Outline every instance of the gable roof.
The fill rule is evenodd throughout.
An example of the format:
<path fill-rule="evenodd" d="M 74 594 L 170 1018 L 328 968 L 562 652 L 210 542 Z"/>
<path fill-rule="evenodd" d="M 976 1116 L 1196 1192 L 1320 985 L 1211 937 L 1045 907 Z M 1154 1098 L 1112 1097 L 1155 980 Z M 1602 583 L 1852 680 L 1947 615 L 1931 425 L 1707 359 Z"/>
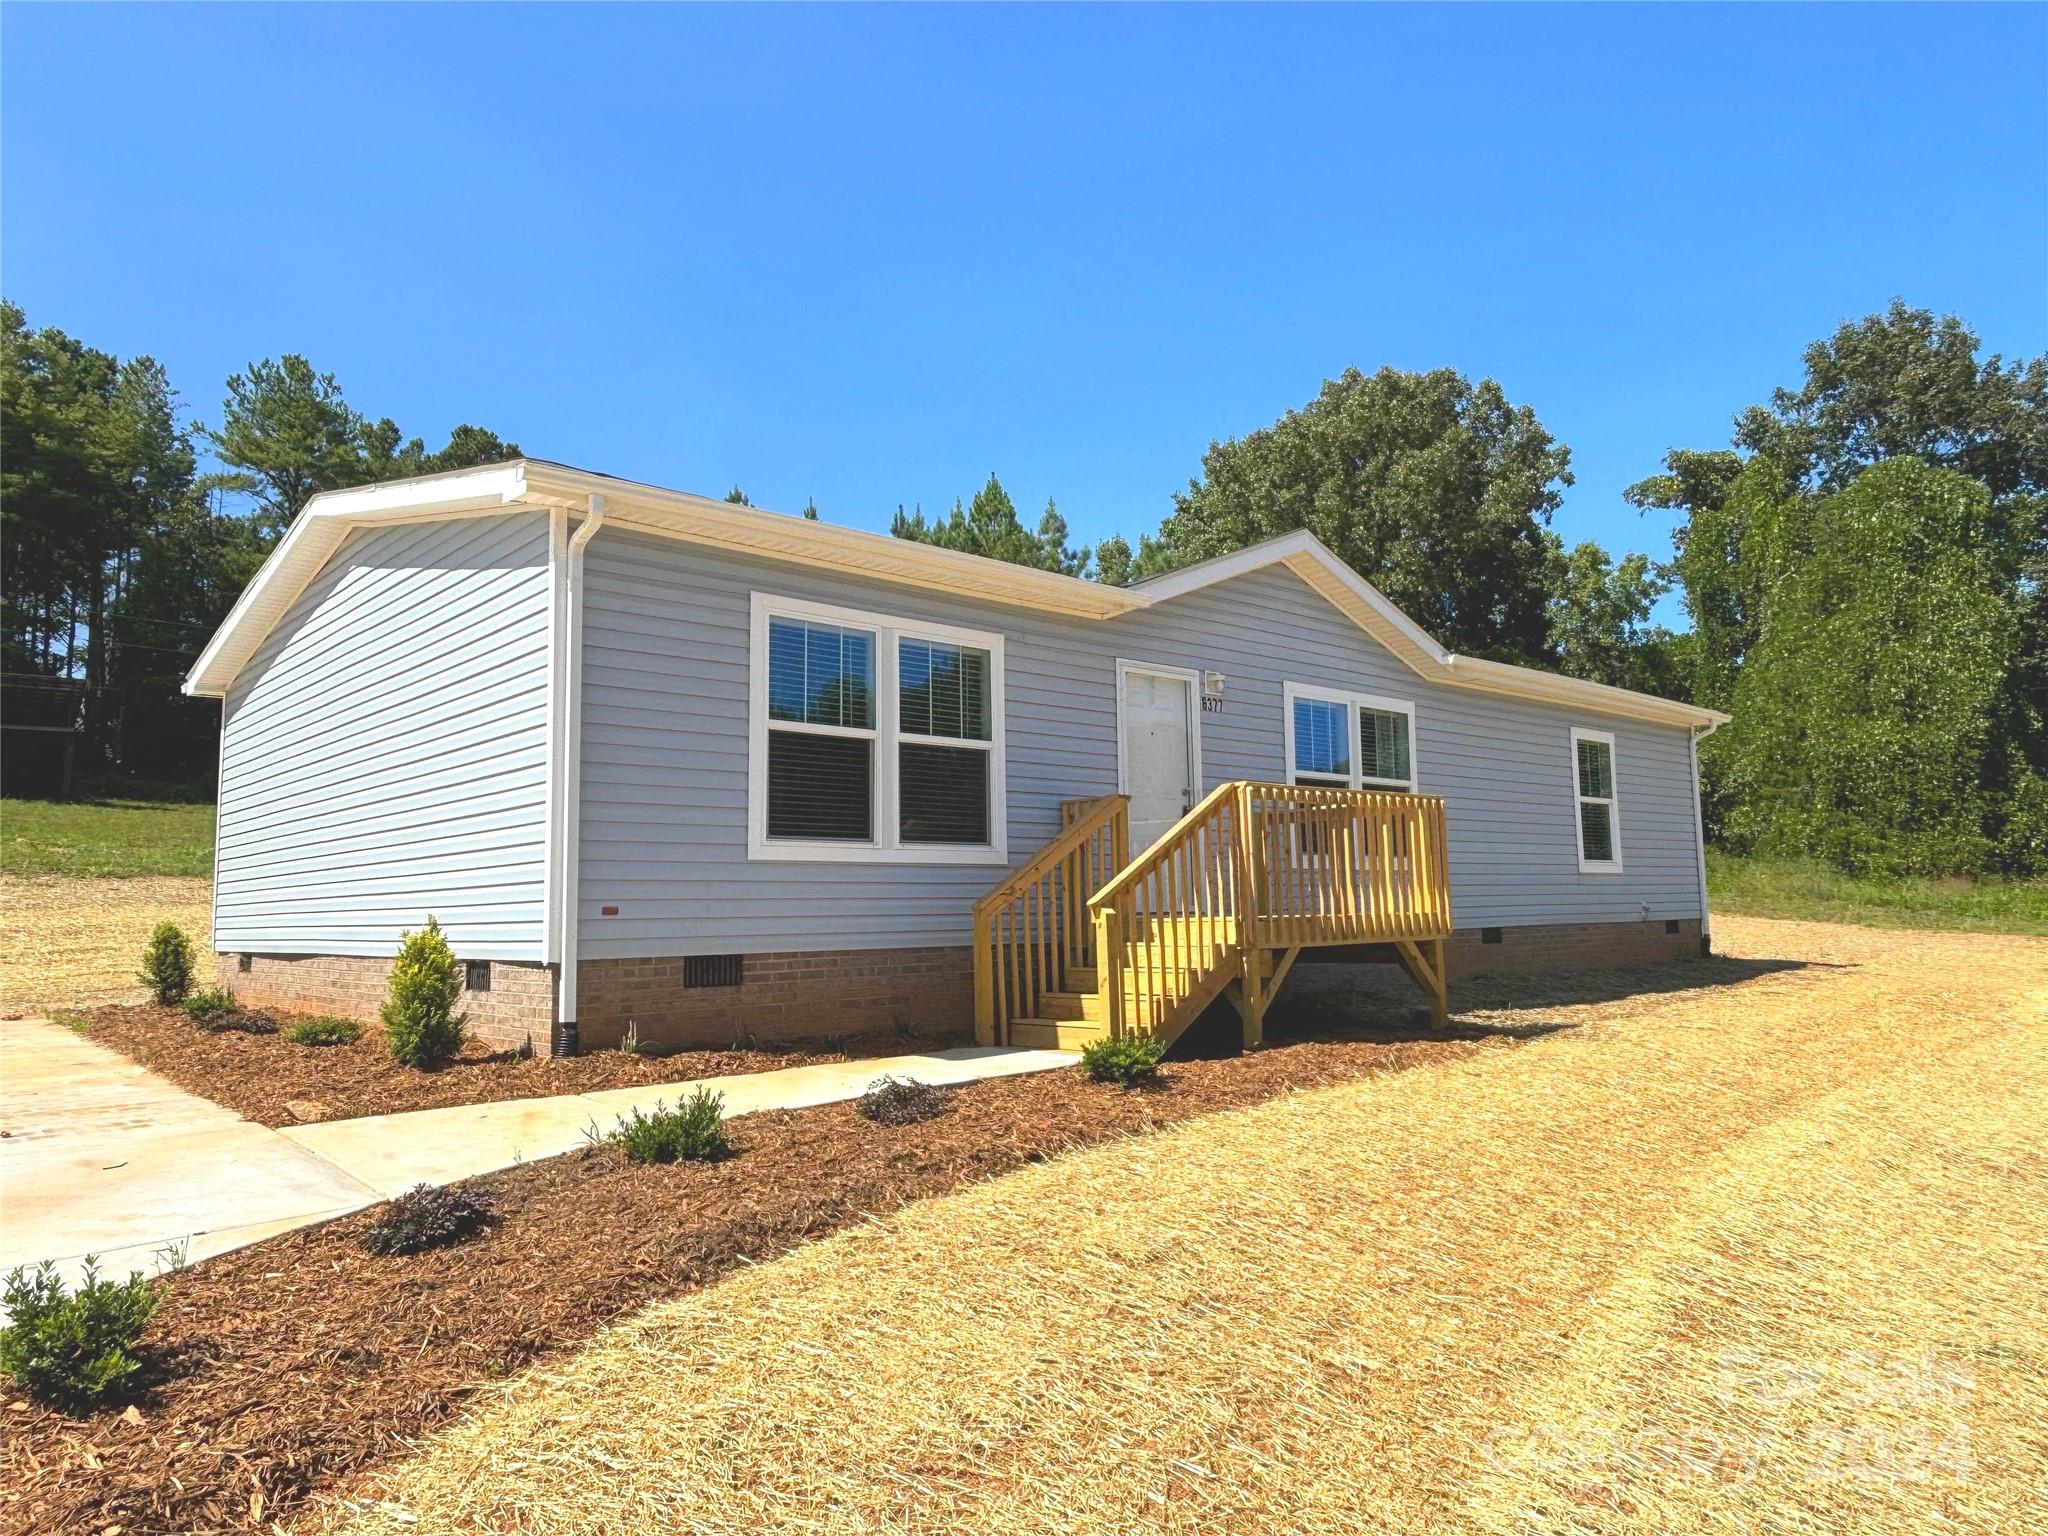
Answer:
<path fill-rule="evenodd" d="M 606 525 L 1040 611 L 1106 621 L 1275 565 L 1290 570 L 1419 675 L 1437 682 L 1677 725 L 1704 726 L 1726 721 L 1715 711 L 1610 686 L 1449 652 L 1305 529 L 1123 588 L 911 541 L 633 482 L 536 459 L 524 460 L 320 494 L 308 503 L 198 658 L 182 686 L 187 694 L 223 697 L 243 665 L 346 538 L 357 528 L 558 507 L 580 516 L 601 496 Z"/>

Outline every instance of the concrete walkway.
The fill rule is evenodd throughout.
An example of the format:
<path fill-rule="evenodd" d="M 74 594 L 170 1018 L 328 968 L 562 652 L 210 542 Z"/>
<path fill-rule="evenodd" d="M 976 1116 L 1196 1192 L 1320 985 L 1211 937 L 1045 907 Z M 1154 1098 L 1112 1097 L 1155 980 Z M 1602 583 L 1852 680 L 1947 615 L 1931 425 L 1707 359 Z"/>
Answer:
<path fill-rule="evenodd" d="M 605 1132 L 630 1110 L 680 1102 L 701 1085 L 723 1094 L 727 1116 L 848 1100 L 886 1073 L 943 1085 L 1069 1067 L 1073 1054 L 977 1047 L 565 1096 L 451 1107 L 272 1130 L 244 1119 L 61 1027 L 31 1019 L 0 1023 L 0 1272 L 50 1258 L 74 1278 L 86 1253 L 100 1256 L 102 1274 L 153 1273 L 179 1262 L 193 1262 L 394 1196 L 420 1183 L 445 1183 L 579 1148 L 589 1127 Z"/>
<path fill-rule="evenodd" d="M 574 1150 L 586 1144 L 586 1130 L 607 1131 L 632 1110 L 650 1110 L 658 1103 L 679 1104 L 701 1086 L 722 1094 L 727 1116 L 774 1109 L 795 1109 L 857 1097 L 880 1075 L 908 1076 L 937 1085 L 1071 1067 L 1078 1059 L 1071 1053 L 991 1047 L 970 1047 L 929 1053 L 868 1059 L 574 1095 L 443 1108 L 290 1127 L 279 1133 L 389 1197 L 422 1183 L 447 1183 L 488 1171 Z"/>
<path fill-rule="evenodd" d="M 179 1261 L 193 1261 L 376 1201 L 376 1191 L 347 1171 L 218 1105 L 175 1086 L 121 1055 L 58 1026 L 40 1021 L 0 1021 L 0 1273 L 49 1258 L 74 1279 L 85 1253 L 100 1255 L 102 1274 L 153 1273 Z"/>

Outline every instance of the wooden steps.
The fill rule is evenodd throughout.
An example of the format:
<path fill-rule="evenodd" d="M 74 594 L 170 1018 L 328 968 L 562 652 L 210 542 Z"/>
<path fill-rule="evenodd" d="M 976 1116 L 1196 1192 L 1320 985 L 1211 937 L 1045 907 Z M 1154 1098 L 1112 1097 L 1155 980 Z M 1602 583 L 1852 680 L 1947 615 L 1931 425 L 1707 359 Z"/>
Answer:
<path fill-rule="evenodd" d="M 1022 1048 L 1078 1051 L 1091 1042 L 1106 1037 L 1107 1031 L 1104 1025 L 1082 1021 L 1063 1021 L 1044 1019 L 1017 1019 L 1009 1025 L 1009 1045 Z"/>
<path fill-rule="evenodd" d="M 1428 997 L 1437 1022 L 1447 1015 L 1443 943 L 1451 928 L 1444 806 L 1439 796 L 1248 782 L 1219 783 L 1135 861 L 1129 849 L 1128 800 L 1118 795 L 1062 803 L 1060 835 L 974 905 L 976 1040 L 1074 1051 L 1093 1040 L 1135 1034 L 1170 1043 L 1217 999 L 1227 999 L 1241 1018 L 1247 1048 L 1262 1041 L 1264 1013 L 1304 947 L 1387 945 Z"/>

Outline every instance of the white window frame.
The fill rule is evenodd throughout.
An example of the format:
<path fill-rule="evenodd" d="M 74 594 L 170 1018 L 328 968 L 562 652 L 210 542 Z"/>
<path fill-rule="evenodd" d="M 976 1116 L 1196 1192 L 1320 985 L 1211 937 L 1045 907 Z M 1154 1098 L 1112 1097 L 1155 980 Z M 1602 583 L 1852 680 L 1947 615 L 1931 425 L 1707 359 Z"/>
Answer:
<path fill-rule="evenodd" d="M 1569 766 L 1572 795 L 1572 836 L 1580 874 L 1623 874 L 1622 839 L 1619 809 L 1619 756 L 1614 733 L 1577 727 L 1570 728 Z M 1582 741 L 1601 743 L 1608 748 L 1612 794 L 1608 797 L 1588 796 L 1581 793 L 1578 763 L 1579 746 Z M 1608 808 L 1613 859 L 1608 860 L 1590 860 L 1586 857 L 1583 838 L 1582 807 L 1586 803 L 1605 804 Z"/>
<path fill-rule="evenodd" d="M 909 864 L 1008 864 L 1008 838 L 1003 635 L 755 591 L 751 597 L 749 648 L 749 741 L 747 831 L 749 860 Z M 871 823 L 877 835 L 870 841 L 772 839 L 767 832 L 768 731 L 792 724 L 771 721 L 769 713 L 769 624 L 772 617 L 811 621 L 872 632 L 875 638 L 875 730 L 815 725 L 794 726 L 805 732 L 873 740 L 875 746 L 871 784 Z M 989 845 L 903 844 L 900 829 L 899 747 L 904 744 L 983 749 L 989 753 L 990 841 Z M 926 640 L 987 651 L 990 658 L 990 738 L 987 743 L 901 732 L 900 641 Z"/>
<path fill-rule="evenodd" d="M 1295 749 L 1295 702 L 1300 699 L 1336 704 L 1345 707 L 1349 740 L 1350 788 L 1415 793 L 1419 778 L 1419 745 L 1413 701 L 1289 681 L 1283 687 L 1285 783 L 1298 783 Z M 1360 709 L 1368 709 L 1405 715 L 1408 723 L 1410 771 L 1406 781 L 1363 778 Z"/>

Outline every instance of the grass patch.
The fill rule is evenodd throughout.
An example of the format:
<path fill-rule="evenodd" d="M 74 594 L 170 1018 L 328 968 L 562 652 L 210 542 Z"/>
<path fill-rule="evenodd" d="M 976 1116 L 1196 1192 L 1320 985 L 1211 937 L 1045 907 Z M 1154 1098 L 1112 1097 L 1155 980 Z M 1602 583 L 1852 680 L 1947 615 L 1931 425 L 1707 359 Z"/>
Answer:
<path fill-rule="evenodd" d="M 1887 880 L 1854 877 L 1815 862 L 1744 858 L 1709 849 L 1707 854 L 1710 900 L 1713 911 L 1796 920 L 1850 923 L 1876 927 L 2038 935 L 2048 935 L 2048 880 L 2010 881 L 1994 877 L 1933 879 L 1915 877 Z"/>
<path fill-rule="evenodd" d="M 0 802 L 0 873 L 23 876 L 82 876 L 124 878 L 152 876 L 211 876 L 216 808 L 211 804 L 170 804 L 133 800 L 62 802 L 8 799 Z"/>

